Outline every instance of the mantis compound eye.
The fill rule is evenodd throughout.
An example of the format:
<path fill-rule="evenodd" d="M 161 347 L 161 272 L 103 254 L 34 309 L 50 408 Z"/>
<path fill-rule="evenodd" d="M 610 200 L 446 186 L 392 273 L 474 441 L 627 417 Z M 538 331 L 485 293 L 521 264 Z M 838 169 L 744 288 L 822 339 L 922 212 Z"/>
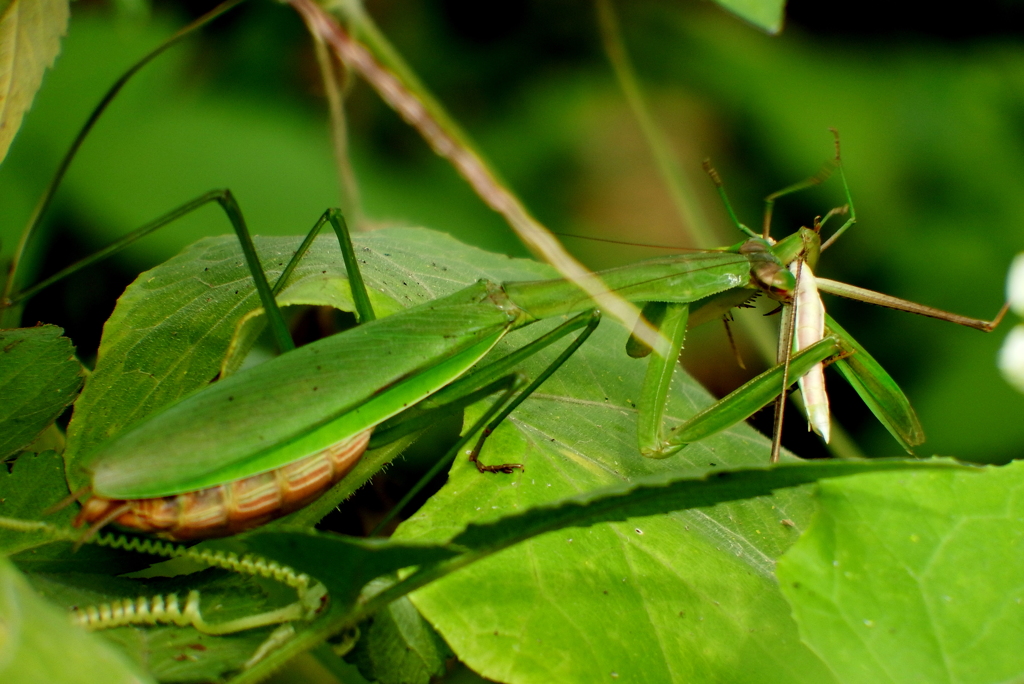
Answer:
<path fill-rule="evenodd" d="M 775 261 L 766 260 L 762 262 L 753 264 L 751 270 L 752 277 L 758 286 L 765 291 L 774 299 L 787 303 L 791 301 L 796 288 L 796 280 L 794 274 Z"/>

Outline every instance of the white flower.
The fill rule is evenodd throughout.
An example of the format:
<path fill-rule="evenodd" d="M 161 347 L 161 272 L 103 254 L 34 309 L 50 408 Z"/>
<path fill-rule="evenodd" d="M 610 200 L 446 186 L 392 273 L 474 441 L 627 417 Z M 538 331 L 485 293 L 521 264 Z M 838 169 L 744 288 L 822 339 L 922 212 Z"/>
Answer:
<path fill-rule="evenodd" d="M 1018 325 L 1010 331 L 999 353 L 998 365 L 1006 380 L 1018 390 L 1024 393 L 1024 325 Z"/>
<path fill-rule="evenodd" d="M 1011 308 L 1017 315 L 1024 317 L 1024 251 L 1016 256 L 1011 265 L 1007 281 L 1007 301 L 1010 302 Z"/>
<path fill-rule="evenodd" d="M 1024 393 L 1024 325 L 1019 325 L 1010 331 L 999 353 L 998 366 L 1007 381 L 1020 391 Z M 1024 318 L 1024 251 L 1015 257 L 1011 265 L 1007 280 L 1007 299 L 1011 309 L 1018 315 Z"/>

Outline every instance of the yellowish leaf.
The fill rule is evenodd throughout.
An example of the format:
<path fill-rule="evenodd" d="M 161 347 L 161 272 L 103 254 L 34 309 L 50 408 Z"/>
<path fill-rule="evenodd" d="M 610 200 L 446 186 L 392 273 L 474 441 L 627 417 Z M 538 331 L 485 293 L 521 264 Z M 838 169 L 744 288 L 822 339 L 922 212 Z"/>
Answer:
<path fill-rule="evenodd" d="M 0 93 L 0 162 L 4 158 L 22 120 L 42 82 L 44 71 L 52 65 L 60 49 L 60 39 L 66 32 L 69 13 L 69 0 L 10 0 L 5 6 L 0 2 Z"/>

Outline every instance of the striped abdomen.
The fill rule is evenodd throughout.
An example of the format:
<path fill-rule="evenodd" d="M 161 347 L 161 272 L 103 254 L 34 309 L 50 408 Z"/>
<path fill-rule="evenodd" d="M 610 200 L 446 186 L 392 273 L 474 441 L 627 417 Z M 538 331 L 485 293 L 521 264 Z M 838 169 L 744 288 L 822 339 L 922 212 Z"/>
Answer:
<path fill-rule="evenodd" d="M 350 439 L 277 469 L 205 489 L 165 497 L 125 501 L 94 496 L 87 500 L 74 522 L 75 526 L 95 523 L 106 518 L 122 526 L 177 540 L 197 539 L 226 536 L 256 527 L 309 504 L 346 475 L 366 449 L 372 430 L 367 430 Z"/>

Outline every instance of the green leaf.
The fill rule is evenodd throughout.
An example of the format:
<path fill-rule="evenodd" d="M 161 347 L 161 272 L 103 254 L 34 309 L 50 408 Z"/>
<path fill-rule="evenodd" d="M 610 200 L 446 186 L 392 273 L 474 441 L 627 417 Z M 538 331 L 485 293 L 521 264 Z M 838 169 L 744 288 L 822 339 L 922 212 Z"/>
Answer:
<path fill-rule="evenodd" d="M 524 603 L 517 593 L 531 590 L 530 581 L 507 584 L 508 580 L 473 571 L 485 557 L 546 532 L 645 515 L 649 516 L 747 499 L 783 487 L 792 487 L 821 478 L 905 468 L 964 468 L 952 462 L 882 461 L 792 463 L 711 473 L 659 474 L 630 484 L 616 485 L 480 524 L 472 524 L 449 544 L 411 544 L 398 541 L 358 540 L 307 530 L 260 528 L 227 545 L 242 542 L 250 551 L 286 563 L 324 583 L 330 592 L 329 610 L 268 659 L 268 669 L 329 636 L 354 627 L 360 614 L 365 615 L 373 598 L 394 584 L 388 580 L 370 581 L 390 575 L 403 567 L 419 567 L 392 598 L 430 582 L 446 586 L 445 596 L 457 606 L 467 630 L 481 630 L 475 611 L 484 609 L 473 605 L 474 593 L 482 592 L 496 601 L 489 610 L 506 609 L 512 622 L 520 621 Z M 356 656 L 363 674 L 386 681 L 425 681 L 446 646 L 409 612 L 413 605 L 401 598 L 377 616 Z M 610 648 L 612 657 L 623 657 L 630 648 L 604 642 L 602 638 L 612 626 L 590 614 L 590 623 L 574 625 L 576 641 L 547 637 L 561 653 L 560 661 L 607 657 L 602 651 Z M 572 578 L 589 585 L 583 596 L 565 592 L 564 601 L 551 611 L 544 602 L 528 603 L 531 614 L 557 623 L 559 616 L 576 615 L 594 587 L 593 563 Z M 461 570 L 452 579 L 470 579 L 474 585 L 468 593 L 465 584 L 434 581 L 456 570 Z M 616 580 L 607 581 L 617 596 L 598 600 L 602 607 L 621 604 Z M 456 653 L 476 669 L 471 660 L 480 656 L 479 648 L 456 649 Z M 543 653 L 548 646 L 543 639 L 535 644 L 523 633 L 518 643 L 528 643 L 535 652 Z M 548 586 L 558 581 L 550 575 L 531 578 Z M 635 529 L 639 534 L 657 518 L 647 517 Z M 498 651 L 518 650 L 501 639 Z M 570 676 L 568 681 L 586 681 L 587 673 Z M 568 529 L 577 535 L 587 536 L 587 530 Z M 503 606 L 509 591 L 515 602 Z M 544 673 L 556 671 L 542 665 Z M 580 631 L 586 638 L 579 643 Z"/>
<path fill-rule="evenodd" d="M 204 619 L 213 624 L 279 607 L 295 600 L 295 592 L 268 583 L 222 571 L 207 570 L 200 573 L 171 578 L 153 578 L 139 581 L 101 575 L 63 572 L 29 575 L 33 587 L 52 603 L 69 611 L 73 607 L 86 608 L 119 599 L 177 593 L 180 603 L 184 603 L 187 592 L 193 589 L 201 590 L 201 609 Z M 98 631 L 97 635 L 140 664 L 158 681 L 217 681 L 236 670 L 252 656 L 273 630 L 269 627 L 219 636 L 200 634 L 191 627 L 161 626 L 123 627 Z M 67 623 L 67 614 L 60 617 Z"/>
<path fill-rule="evenodd" d="M 398 589 L 404 592 L 460 569 L 459 578 L 473 571 L 480 559 L 529 538 L 551 531 L 644 515 L 705 507 L 795 486 L 822 478 L 894 469 L 963 467 L 950 462 L 880 461 L 791 463 L 704 474 L 660 474 L 626 485 L 613 486 L 480 524 L 472 524 L 448 544 L 411 544 L 393 541 L 359 540 L 315 532 L 260 529 L 240 538 L 247 548 L 322 580 L 330 591 L 329 611 L 271 657 L 282 662 L 325 636 L 354 627 L 359 614 L 373 597 L 392 586 L 391 580 L 369 582 L 408 566 L 419 566 Z M 365 674 L 397 681 L 425 677 L 441 647 L 407 611 L 410 606 L 403 599 L 375 618 L 390 623 L 383 634 L 368 634 L 357 657 Z M 563 612 L 574 614 L 582 597 L 568 592 L 568 601 L 550 613 L 543 602 L 514 607 L 501 603 L 502 592 L 530 590 L 529 583 L 505 586 L 491 578 L 475 575 L 482 591 L 497 599 L 493 607 L 514 610 L 513 621 L 525 610 L 536 613 L 538 619 L 554 620 Z M 622 650 L 604 639 L 608 625 L 575 626 L 589 636 L 581 643 L 560 644 L 564 651 L 559 662 L 579 657 L 599 657 L 591 651 Z M 454 604 L 470 597 L 461 584 L 449 585 L 449 598 Z M 578 576 L 593 590 L 593 564 Z M 478 628 L 471 612 L 464 615 L 466 629 Z M 601 604 L 616 603 L 616 599 L 601 598 Z M 643 518 L 643 530 L 655 518 Z M 535 652 L 544 652 L 539 644 L 530 644 Z M 462 659 L 475 654 L 457 650 Z M 617 579 L 605 586 L 616 588 Z M 395 652 L 403 656 L 397 663 Z"/>
<path fill-rule="evenodd" d="M 326 612 L 310 623 L 296 624 L 297 634 L 256 667 L 247 671 L 248 681 L 258 681 L 292 657 L 320 643 L 328 636 L 356 626 L 356 612 L 365 600 L 363 588 L 375 578 L 391 576 L 403 568 L 411 566 L 432 566 L 457 556 L 460 550 L 437 544 L 411 544 L 386 540 L 357 539 L 307 530 L 286 530 L 261 528 L 234 540 L 207 542 L 214 547 L 241 543 L 250 551 L 289 565 L 323 582 L 329 592 Z"/>
<path fill-rule="evenodd" d="M 486 523 L 471 523 L 465 531 L 452 539 L 451 544 L 476 550 L 501 548 L 529 537 L 569 527 L 581 527 L 636 517 L 649 516 L 769 495 L 778 490 L 816 482 L 823 479 L 860 475 L 883 471 L 928 468 L 969 468 L 948 460 L 875 459 L 870 461 L 809 461 L 704 473 L 693 477 L 664 473 L 636 479 L 629 483 L 592 491 L 549 505 L 542 505 Z"/>
<path fill-rule="evenodd" d="M 45 325 L 37 327 L 0 331 L 0 449 L 0 460 L 4 460 L 29 444 L 73 402 L 82 383 L 82 368 L 74 355 L 74 348 L 67 338 L 61 337 L 62 329 L 56 326 Z"/>
<path fill-rule="evenodd" d="M 803 537 L 779 561 L 777 575 L 800 628 L 801 637 L 844 683 L 942 682 L 971 683 L 1019 681 L 1024 675 L 1024 654 L 1019 647 L 1019 637 L 1024 631 L 1024 594 L 1018 570 L 1024 563 L 1024 463 L 1015 462 L 1003 467 L 990 467 L 978 472 L 916 472 L 881 474 L 820 484 L 821 511 Z"/>
<path fill-rule="evenodd" d="M 445 674 L 445 660 L 453 655 L 443 640 L 422 617 L 406 596 L 393 602 L 374 616 L 364 631 L 353 653 L 348 659 L 357 663 L 361 674 L 367 679 L 385 684 L 428 684 L 432 677 L 440 677 Z"/>
<path fill-rule="evenodd" d="M 15 461 L 10 468 L 0 471 L 0 516 L 18 520 L 31 521 L 40 519 L 42 509 L 56 504 L 68 495 L 64 474 L 62 458 L 54 451 L 37 454 L 24 454 Z M 0 554 L 11 555 L 23 550 L 50 543 L 54 536 L 41 529 L 35 532 L 0 529 Z M 69 526 L 75 511 L 71 505 L 45 520 L 52 524 Z"/>
<path fill-rule="evenodd" d="M 153 681 L 144 670 L 128 660 L 119 649 L 112 647 L 102 639 L 70 624 L 67 615 L 38 596 L 9 560 L 0 555 L 0 681 L 22 684 L 60 682 L 66 684 L 91 684 L 95 682 L 128 683 Z"/>
<path fill-rule="evenodd" d="M 738 16 L 770 34 L 777 34 L 782 28 L 784 18 L 785 0 L 714 0 L 721 6 Z"/>
<path fill-rule="evenodd" d="M 0 163 L 4 158 L 11 143 L 20 126 L 23 115 L 29 108 L 42 82 L 44 71 L 52 65 L 60 50 L 60 39 L 66 32 L 69 13 L 69 0 L 9 0 L 0 9 L 0 106 Z"/>

